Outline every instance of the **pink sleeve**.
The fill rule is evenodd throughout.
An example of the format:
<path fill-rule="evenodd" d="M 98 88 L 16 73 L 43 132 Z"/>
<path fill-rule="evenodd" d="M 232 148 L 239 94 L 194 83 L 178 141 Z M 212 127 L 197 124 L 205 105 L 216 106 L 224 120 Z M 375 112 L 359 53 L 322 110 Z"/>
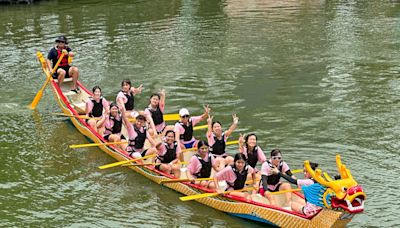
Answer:
<path fill-rule="evenodd" d="M 236 179 L 237 178 L 234 172 L 233 171 L 231 166 L 228 166 L 226 167 L 215 174 L 215 178 L 219 181 L 220 181 L 224 180 L 230 183 L 233 183 Z"/>
<path fill-rule="evenodd" d="M 268 176 L 270 171 L 270 167 L 267 162 L 265 162 L 262 164 L 261 171 L 261 175 L 265 175 Z"/>
<path fill-rule="evenodd" d="M 94 105 L 92 101 L 89 99 L 88 99 L 86 103 L 86 114 L 89 114 L 92 110 Z"/>
<path fill-rule="evenodd" d="M 200 122 L 201 120 L 201 116 L 193 116 L 192 118 L 191 116 L 192 125 L 194 126 Z"/>
<path fill-rule="evenodd" d="M 138 136 L 137 135 L 136 131 L 135 131 L 133 126 L 127 128 L 128 134 L 129 139 L 133 140 L 134 139 Z"/>
<path fill-rule="evenodd" d="M 250 166 L 248 164 L 248 173 L 251 174 L 255 173 L 255 169 L 254 169 Z"/>
<path fill-rule="evenodd" d="M 102 100 L 102 104 L 105 110 L 106 109 L 107 109 L 109 105 L 109 103 L 104 97 Z"/>
<path fill-rule="evenodd" d="M 125 95 L 120 91 L 117 95 L 116 100 L 118 103 L 119 98 L 122 98 L 123 103 L 126 103 L 127 101 L 127 99 Z"/>
<path fill-rule="evenodd" d="M 176 150 L 176 157 L 179 158 L 179 157 L 182 152 L 182 150 L 179 144 L 179 142 Z"/>
<path fill-rule="evenodd" d="M 259 146 L 257 151 L 258 157 L 258 161 L 260 161 L 262 163 L 266 161 L 266 157 L 264 153 L 260 147 Z"/>
<path fill-rule="evenodd" d="M 215 160 L 214 156 L 211 156 L 211 165 L 214 166 L 215 166 L 216 162 L 215 163 L 216 158 Z"/>
<path fill-rule="evenodd" d="M 197 156 L 192 156 L 187 167 L 188 170 L 190 174 L 194 175 L 195 174 L 199 172 L 201 168 L 201 164 L 199 160 L 195 157 Z"/>
<path fill-rule="evenodd" d="M 298 187 L 300 188 L 304 186 L 308 186 L 314 184 L 314 182 L 310 179 L 298 179 L 297 182 Z"/>
<path fill-rule="evenodd" d="M 185 133 L 184 132 L 184 128 L 178 123 L 176 123 L 174 127 L 174 132 L 179 132 L 181 134 Z"/>
<path fill-rule="evenodd" d="M 211 133 L 210 135 L 206 133 L 208 143 L 210 147 L 214 145 L 215 142 L 214 137 L 214 133 Z"/>
<path fill-rule="evenodd" d="M 145 108 L 144 112 L 145 116 L 151 116 L 151 113 L 148 108 Z"/>

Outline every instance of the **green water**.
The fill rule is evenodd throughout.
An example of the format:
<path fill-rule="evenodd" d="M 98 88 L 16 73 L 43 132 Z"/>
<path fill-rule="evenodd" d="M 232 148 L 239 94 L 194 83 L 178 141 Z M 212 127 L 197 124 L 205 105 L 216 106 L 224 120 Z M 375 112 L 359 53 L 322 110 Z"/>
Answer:
<path fill-rule="evenodd" d="M 1 117 L 0 168 L 0 226 L 120 227 L 133 226 L 233 227 L 260 226 L 258 224 L 235 218 L 194 202 L 181 202 L 177 193 L 155 184 L 125 167 L 101 171 L 96 167 L 114 160 L 96 148 L 72 150 L 67 145 L 88 142 L 66 119 L 49 114 L 59 111 L 50 90 L 46 90 L 36 112 L 26 109 L 45 79 L 35 58 L 35 51 L 48 52 L 58 34 L 66 34 L 76 55 L 74 62 L 80 69 L 82 82 L 89 87 L 100 85 L 109 101 L 114 99 L 122 79 L 130 78 L 136 87 L 143 82 L 145 89 L 137 98 L 139 107 L 145 107 L 150 94 L 163 87 L 167 92 L 167 113 L 176 113 L 180 107 L 187 107 L 194 114 L 201 114 L 203 104 L 210 104 L 214 116 L 226 126 L 230 124 L 232 112 L 237 113 L 240 118 L 238 130 L 233 134 L 256 132 L 264 152 L 276 147 L 282 148 L 285 159 L 293 169 L 301 168 L 303 160 L 307 159 L 318 162 L 324 170 L 335 174 L 334 154 L 340 153 L 344 162 L 367 193 L 365 213 L 355 216 L 349 227 L 398 227 L 399 195 L 397 190 L 400 142 L 399 108 L 400 80 L 400 4 L 396 1 L 268 1 L 210 0 L 188 1 L 120 1 L 116 2 L 87 0 L 83 1 L 43 1 L 27 6 L 0 6 L 0 111 Z"/>

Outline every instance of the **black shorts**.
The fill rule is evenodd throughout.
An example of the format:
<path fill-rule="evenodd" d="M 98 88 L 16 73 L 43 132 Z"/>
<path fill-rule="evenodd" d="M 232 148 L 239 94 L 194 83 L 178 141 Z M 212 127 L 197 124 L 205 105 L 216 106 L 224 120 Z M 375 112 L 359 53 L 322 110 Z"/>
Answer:
<path fill-rule="evenodd" d="M 147 149 L 141 152 L 141 156 L 144 157 L 146 155 Z M 136 151 L 133 150 L 129 152 L 129 156 L 133 157 L 132 156 L 132 154 L 136 152 Z"/>
<path fill-rule="evenodd" d="M 279 183 L 274 190 L 272 190 L 268 189 L 269 192 L 278 192 L 281 184 L 283 183 Z"/>
<path fill-rule="evenodd" d="M 70 77 L 69 72 L 69 70 L 71 66 L 61 66 L 63 67 L 58 67 L 55 73 L 52 75 L 53 79 L 58 79 L 58 74 L 57 72 L 59 68 L 60 70 L 60 68 L 65 70 L 66 72 L 65 78 L 69 78 Z"/>
<path fill-rule="evenodd" d="M 103 138 L 108 141 L 109 141 L 109 138 L 111 134 L 107 134 L 109 135 L 104 135 Z M 125 140 L 126 139 L 124 135 L 121 135 L 120 138 L 121 140 Z"/>

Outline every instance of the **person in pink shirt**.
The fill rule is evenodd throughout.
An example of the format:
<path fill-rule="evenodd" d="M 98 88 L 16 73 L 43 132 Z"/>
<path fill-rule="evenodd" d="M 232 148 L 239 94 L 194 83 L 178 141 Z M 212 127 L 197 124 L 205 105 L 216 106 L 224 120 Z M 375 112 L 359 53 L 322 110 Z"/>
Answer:
<path fill-rule="evenodd" d="M 157 132 L 154 133 L 160 134 L 163 132 L 166 125 L 163 116 L 164 111 L 165 107 L 165 91 L 161 89 L 159 93 L 155 93 L 150 96 L 150 102 L 149 106 L 144 110 L 145 117 L 149 119 L 150 123 L 154 125 Z M 153 132 L 150 132 L 151 135 L 153 135 Z"/>
<path fill-rule="evenodd" d="M 269 192 L 274 192 L 291 189 L 290 183 L 284 183 L 280 182 L 280 175 L 272 173 L 275 166 L 281 173 L 285 173 L 293 178 L 295 178 L 292 173 L 287 163 L 282 160 L 282 154 L 279 149 L 275 149 L 271 151 L 271 158 L 263 163 L 261 169 L 261 183 L 262 187 L 260 187 L 260 194 L 264 196 L 269 200 L 272 205 L 276 205 L 275 200 Z M 291 199 L 291 192 L 285 193 L 286 198 L 286 202 L 289 206 Z"/>
<path fill-rule="evenodd" d="M 156 153 L 156 149 L 155 148 L 156 144 L 155 142 L 148 132 L 146 126 L 145 128 L 146 118 L 142 115 L 138 115 L 134 124 L 128 124 L 126 125 L 128 133 L 129 138 L 128 141 L 129 143 L 127 148 L 127 152 L 129 152 L 130 156 L 134 158 L 138 158 L 155 153 Z M 144 146 L 146 138 L 149 141 L 152 146 L 151 148 L 144 150 Z"/>
<path fill-rule="evenodd" d="M 210 109 L 207 104 L 207 106 L 204 106 L 204 113 L 200 116 L 196 116 L 190 117 L 189 111 L 185 108 L 180 109 L 179 113 L 180 117 L 180 120 L 176 123 L 174 127 L 175 137 L 176 141 L 180 141 L 182 149 L 186 148 L 190 148 L 194 147 L 196 140 L 193 136 L 193 127 L 208 116 L 210 111 Z"/>
<path fill-rule="evenodd" d="M 209 116 L 207 120 L 208 126 L 207 137 L 208 143 L 210 146 L 210 151 L 214 156 L 216 158 L 216 162 L 220 169 L 224 168 L 228 164 L 233 164 L 234 160 L 233 157 L 228 155 L 225 150 L 226 144 L 227 139 L 232 133 L 235 129 L 238 123 L 239 119 L 236 114 L 232 114 L 233 122 L 229 129 L 223 132 L 222 129 L 222 124 L 218 121 L 213 121 L 213 116 Z"/>
<path fill-rule="evenodd" d="M 127 116 L 126 115 L 124 109 L 122 109 L 122 115 L 120 112 L 117 104 L 115 103 L 111 103 L 110 108 L 109 114 L 106 115 L 105 126 L 105 131 L 103 136 L 106 141 L 113 142 L 126 141 L 126 139 L 122 133 L 122 129 L 123 123 L 126 127 L 130 123 Z M 125 150 L 127 146 L 127 144 L 117 144 L 116 146 L 120 147 L 121 149 Z"/>
<path fill-rule="evenodd" d="M 88 119 L 87 122 L 89 126 L 101 135 L 104 133 L 104 124 L 106 119 L 106 115 L 103 115 L 103 109 L 105 110 L 105 114 L 109 112 L 109 105 L 108 101 L 104 98 L 102 96 L 101 89 L 99 86 L 95 86 L 92 90 L 93 94 L 93 97 L 89 97 L 89 98 L 86 103 L 86 115 L 89 117 L 95 117 L 92 119 Z M 101 117 L 99 120 L 94 119 L 94 118 L 98 118 Z"/>
<path fill-rule="evenodd" d="M 121 90 L 117 95 L 116 102 L 121 110 L 123 106 L 127 112 L 128 118 L 129 116 L 134 117 L 135 117 L 140 114 L 134 109 L 135 107 L 134 97 L 136 94 L 140 94 L 142 92 L 143 86 L 142 84 L 137 88 L 131 86 L 131 81 L 128 79 L 126 79 L 122 81 L 121 86 Z"/>
<path fill-rule="evenodd" d="M 298 213 L 308 216 L 312 216 L 319 212 L 322 208 L 322 207 L 313 204 L 307 201 L 307 198 L 305 199 L 306 203 L 295 202 L 291 202 L 291 206 L 292 210 Z M 274 174 L 278 174 L 286 180 L 293 184 L 297 184 L 298 188 L 302 188 L 304 186 L 309 186 L 315 183 L 310 174 L 304 168 L 304 175 L 305 179 L 295 179 L 285 173 L 274 167 L 272 171 Z M 318 167 L 318 163 L 309 162 L 310 166 L 314 171 Z"/>
<path fill-rule="evenodd" d="M 165 135 L 163 142 L 158 144 L 156 147 L 157 151 L 156 163 L 161 163 L 160 165 L 156 165 L 155 168 L 166 173 L 171 174 L 171 173 L 177 178 L 179 178 L 181 173 L 180 172 L 179 156 L 181 153 L 181 149 L 179 145 L 175 140 L 175 134 L 173 130 L 168 130 Z"/>
<path fill-rule="evenodd" d="M 236 153 L 233 166 L 229 165 L 215 174 L 215 185 L 219 187 L 218 182 L 222 181 L 226 181 L 227 185 L 227 189 L 220 189 L 221 191 L 232 190 L 236 190 L 243 189 L 245 185 L 247 177 L 249 173 L 252 177 L 254 189 L 258 191 L 258 182 L 256 182 L 256 173 L 254 169 L 250 166 L 246 164 L 246 157 L 240 153 Z M 239 196 L 244 198 L 251 199 L 251 195 L 247 192 L 233 192 L 229 195 Z"/>
<path fill-rule="evenodd" d="M 212 167 L 216 172 L 218 168 L 216 165 L 214 158 L 210 152 L 209 154 L 209 147 L 207 142 L 203 140 L 200 140 L 197 145 L 198 146 L 198 150 L 197 154 L 193 155 L 189 161 L 187 168 L 187 178 L 192 179 L 192 183 L 205 187 L 212 189 L 216 188 L 214 181 L 195 181 L 195 178 L 209 178 L 211 175 Z"/>
<path fill-rule="evenodd" d="M 239 140 L 239 152 L 244 154 L 246 156 L 247 162 L 251 167 L 255 169 L 258 161 L 262 163 L 266 161 L 266 158 L 264 153 L 261 148 L 257 145 L 257 136 L 253 133 L 249 133 L 251 134 L 246 135 L 244 139 L 242 135 L 240 135 Z"/>

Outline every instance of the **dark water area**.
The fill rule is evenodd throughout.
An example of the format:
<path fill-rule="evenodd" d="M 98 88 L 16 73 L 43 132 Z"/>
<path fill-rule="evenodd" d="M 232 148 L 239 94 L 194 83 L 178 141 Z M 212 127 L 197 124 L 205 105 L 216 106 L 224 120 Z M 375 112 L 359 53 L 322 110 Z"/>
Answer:
<path fill-rule="evenodd" d="M 241 1 L 237 0 L 217 1 L 120 1 L 116 2 L 87 0 L 83 1 L 40 1 L 30 5 L 0 5 L 0 124 L 0 163 L 0 227 L 18 226 L 109 227 L 121 226 L 256 227 L 261 225 L 230 216 L 195 202 L 180 202 L 178 193 L 153 183 L 140 175 L 126 168 L 99 170 L 98 165 L 110 163 L 113 159 L 96 148 L 73 150 L 68 145 L 88 142 L 65 118 L 50 114 L 60 111 L 50 90 L 46 91 L 36 111 L 30 111 L 27 107 L 45 80 L 35 56 L 36 51 L 47 53 L 52 46 L 57 35 L 64 34 L 69 38 L 69 46 L 77 53 L 73 63 L 80 68 L 82 83 L 89 88 L 100 85 L 107 100 L 114 100 L 122 80 L 129 77 L 135 86 L 144 85 L 143 93 L 137 97 L 138 106 L 145 108 L 149 95 L 164 87 L 167 94 L 166 113 L 175 113 L 182 107 L 186 107 L 194 114 L 201 114 L 204 103 L 211 106 L 213 115 L 227 127 L 231 122 L 231 113 L 237 113 L 241 121 L 233 137 L 250 132 L 256 132 L 261 147 L 267 152 L 276 147 L 282 150 L 285 159 L 293 169 L 301 168 L 305 159 L 318 162 L 323 170 L 331 174 L 336 173 L 335 154 L 340 153 L 343 161 L 367 193 L 365 213 L 356 215 L 348 227 L 395 227 L 400 225 L 398 218 L 399 205 L 396 200 L 400 195 L 396 188 L 398 182 L 400 123 L 400 5 L 398 1 Z M 198 138 L 204 137 L 204 132 L 196 132 Z"/>

